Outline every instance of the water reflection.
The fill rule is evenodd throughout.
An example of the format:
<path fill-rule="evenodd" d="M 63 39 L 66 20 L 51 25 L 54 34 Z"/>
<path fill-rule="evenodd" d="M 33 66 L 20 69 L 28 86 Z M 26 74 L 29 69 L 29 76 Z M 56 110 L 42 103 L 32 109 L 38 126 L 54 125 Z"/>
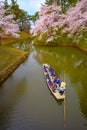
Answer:
<path fill-rule="evenodd" d="M 1 130 L 5 130 L 6 129 L 11 127 L 7 125 L 12 124 L 12 122 L 10 122 L 10 119 L 14 118 L 15 111 L 17 114 L 18 112 L 17 110 L 16 112 L 16 107 L 19 102 L 23 96 L 25 92 L 26 88 L 25 87 L 26 82 L 25 79 L 22 79 L 20 82 L 14 85 L 14 83 L 10 86 L 13 87 L 9 89 L 10 85 L 8 84 L 9 85 L 5 84 L 5 86 L 3 83 L 2 89 L 1 87 L 0 90 L 0 128 Z M 4 85 L 6 88 L 3 87 Z M 15 122 L 14 120 L 13 122 Z M 15 119 L 16 121 L 16 118 Z"/>
<path fill-rule="evenodd" d="M 24 39 L 23 41 L 17 42 L 13 44 L 9 44 L 9 46 L 14 48 L 19 49 L 25 51 L 30 51 L 31 45 L 30 43 L 32 42 L 28 40 L 25 41 Z"/>
<path fill-rule="evenodd" d="M 13 44 L 12 46 L 17 48 L 29 51 L 29 56 L 25 62 L 17 68 L 15 72 L 3 83 L 0 89 L 0 129 L 3 130 L 7 129 L 10 130 L 16 130 L 14 129 L 23 130 L 54 130 L 52 129 L 59 130 L 68 130 L 76 128 L 76 129 L 83 130 L 87 127 L 87 91 L 87 79 L 86 81 L 87 73 L 87 55 L 86 55 L 82 53 L 78 50 L 74 48 L 64 47 L 43 47 L 33 46 L 28 42 L 22 42 L 20 46 L 19 43 Z M 51 65 L 55 70 L 56 74 L 60 77 L 61 81 L 64 79 L 64 70 L 65 72 L 65 79 L 67 84 L 66 89 L 66 99 L 63 101 L 56 101 L 52 95 L 47 87 L 45 79 L 43 73 L 42 69 L 42 65 L 43 63 L 47 63 Z"/>
<path fill-rule="evenodd" d="M 66 79 L 67 85 L 68 83 L 68 76 L 71 83 L 71 87 L 72 86 L 74 87 L 76 91 L 78 96 L 79 96 L 80 107 L 81 111 L 87 120 L 87 86 L 86 88 L 87 84 L 87 68 L 86 70 L 87 66 L 87 56 L 76 49 L 65 47 L 66 48 L 62 47 L 36 47 L 35 50 L 35 52 L 33 56 L 38 62 L 38 63 L 42 65 L 43 63 L 47 63 L 54 67 L 56 71 L 57 75 L 59 75 L 59 76 L 63 81 L 63 75 L 62 75 L 65 70 Z"/>

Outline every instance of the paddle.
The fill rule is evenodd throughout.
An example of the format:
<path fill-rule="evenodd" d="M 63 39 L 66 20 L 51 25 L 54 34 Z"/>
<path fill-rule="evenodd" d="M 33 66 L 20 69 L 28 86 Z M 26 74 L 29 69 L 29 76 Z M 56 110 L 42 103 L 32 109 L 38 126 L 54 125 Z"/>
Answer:
<path fill-rule="evenodd" d="M 66 126 L 66 101 L 64 97 L 64 126 Z"/>
<path fill-rule="evenodd" d="M 65 77 L 65 70 L 64 73 L 64 81 L 62 82 L 63 86 L 66 86 Z"/>
<path fill-rule="evenodd" d="M 66 101 L 64 97 L 64 127 L 66 124 Z M 65 76 L 65 70 L 64 72 L 64 83 L 66 87 Z"/>

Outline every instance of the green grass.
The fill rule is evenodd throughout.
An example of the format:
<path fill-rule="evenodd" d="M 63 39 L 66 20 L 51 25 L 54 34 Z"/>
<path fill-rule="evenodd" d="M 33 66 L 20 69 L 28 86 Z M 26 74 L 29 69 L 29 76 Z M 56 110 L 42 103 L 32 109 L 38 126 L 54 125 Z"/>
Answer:
<path fill-rule="evenodd" d="M 2 43 L 0 44 L 5 45 L 11 43 L 15 43 L 15 42 L 24 40 L 25 39 L 30 39 L 30 34 L 29 34 L 25 32 L 20 32 L 20 37 L 18 38 L 4 38 L 2 39 Z"/>
<path fill-rule="evenodd" d="M 20 60 L 20 58 L 24 56 L 24 55 L 27 53 L 19 50 L 18 50 L 8 47 L 4 46 L 0 46 L 0 74 L 1 74 L 11 66 L 15 64 L 16 62 Z"/>

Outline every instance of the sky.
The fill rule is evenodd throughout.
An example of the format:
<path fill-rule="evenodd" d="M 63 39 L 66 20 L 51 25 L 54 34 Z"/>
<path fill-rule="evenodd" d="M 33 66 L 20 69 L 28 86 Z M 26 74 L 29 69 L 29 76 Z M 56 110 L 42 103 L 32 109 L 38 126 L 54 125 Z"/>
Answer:
<path fill-rule="evenodd" d="M 40 10 L 41 4 L 42 2 L 42 4 L 46 1 L 44 0 L 17 0 L 17 2 L 21 9 L 22 9 L 28 12 L 28 14 L 33 15 L 35 12 Z M 8 0 L 8 1 L 10 5 L 11 0 Z"/>

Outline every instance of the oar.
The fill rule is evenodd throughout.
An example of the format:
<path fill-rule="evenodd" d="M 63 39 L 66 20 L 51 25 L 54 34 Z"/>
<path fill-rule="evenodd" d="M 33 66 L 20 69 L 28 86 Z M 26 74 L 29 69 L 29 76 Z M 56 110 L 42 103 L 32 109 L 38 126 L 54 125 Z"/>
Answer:
<path fill-rule="evenodd" d="M 64 72 L 64 81 L 66 87 L 65 76 L 65 70 Z"/>
<path fill-rule="evenodd" d="M 66 101 L 64 97 L 64 127 L 66 124 Z M 64 72 L 64 81 L 66 87 L 65 76 L 65 70 Z"/>
<path fill-rule="evenodd" d="M 64 97 L 64 126 L 66 126 L 66 101 Z"/>

